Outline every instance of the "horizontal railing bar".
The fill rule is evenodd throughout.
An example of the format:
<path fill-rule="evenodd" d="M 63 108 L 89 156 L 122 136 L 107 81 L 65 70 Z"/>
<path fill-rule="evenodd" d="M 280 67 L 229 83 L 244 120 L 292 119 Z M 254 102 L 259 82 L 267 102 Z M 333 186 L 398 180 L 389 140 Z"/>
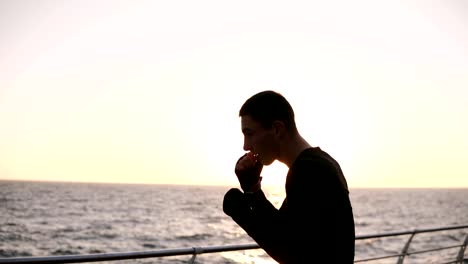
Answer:
<path fill-rule="evenodd" d="M 460 244 L 460 245 L 447 246 L 447 247 L 436 248 L 425 250 L 417 251 L 407 252 L 406 255 L 412 255 L 425 253 L 429 252 L 440 251 L 453 248 L 461 247 L 464 244 Z"/>
<path fill-rule="evenodd" d="M 195 255 L 205 253 L 214 253 L 230 251 L 247 250 L 260 248 L 258 244 L 254 243 L 250 244 L 236 245 L 212 246 L 202 247 L 183 248 L 152 251 L 127 252 L 113 253 L 104 253 L 80 255 L 64 255 L 56 256 L 34 257 L 24 257 L 0 258 L 0 264 L 19 264 L 44 264 L 67 263 L 93 262 L 132 259 L 175 256 L 188 255 Z M 461 225 L 459 226 L 452 226 L 423 229 L 418 229 L 411 231 L 392 232 L 369 235 L 364 235 L 356 236 L 356 240 L 394 236 L 418 233 L 441 231 L 468 228 L 468 225 Z M 388 257 L 397 257 L 402 255 L 400 253 L 399 255 L 389 256 Z M 413 251 L 408 254 L 415 254 Z M 358 260 L 362 262 L 367 260 Z M 381 258 L 388 258 L 387 257 L 380 257 Z"/>
<path fill-rule="evenodd" d="M 260 247 L 256 244 L 246 244 L 242 245 L 236 245 L 214 246 L 202 247 L 184 248 L 152 251 L 132 252 L 110 253 L 104 253 L 81 255 L 62 255 L 58 256 L 36 257 L 6 258 L 0 258 L 0 263 L 4 264 L 9 263 L 20 263 L 24 264 L 28 263 L 41 264 L 68 263 L 93 262 L 102 261 L 107 261 L 143 258 L 162 257 L 174 256 L 191 255 L 205 253 L 212 253 L 243 250 L 256 249 Z"/>
<path fill-rule="evenodd" d="M 468 225 L 462 225 L 458 226 L 454 226 L 434 228 L 422 229 L 417 229 L 410 231 L 391 232 L 375 234 L 365 235 L 356 236 L 356 240 L 361 239 L 378 238 L 382 237 L 395 236 L 411 234 L 416 233 L 414 234 L 420 233 L 450 230 L 468 228 Z"/>
<path fill-rule="evenodd" d="M 377 257 L 361 259 L 353 261 L 356 262 L 354 263 L 361 262 L 370 261 L 388 258 L 392 258 L 399 257 L 405 255 L 414 255 L 419 254 L 436 251 L 440 251 L 448 249 L 455 248 L 463 246 L 463 244 L 458 244 L 460 245 L 454 245 L 445 247 L 429 249 L 430 250 L 414 251 L 405 253 L 407 254 L 402 254 L 386 255 Z"/>
<path fill-rule="evenodd" d="M 354 261 L 354 263 L 361 262 L 377 260 L 381 259 L 392 258 L 403 256 L 405 254 L 395 254 L 393 255 L 386 255 L 378 257 L 369 258 L 357 260 Z"/>
<path fill-rule="evenodd" d="M 457 264 L 461 263 L 457 260 L 453 261 L 441 263 L 438 264 L 455 264 L 459 263 Z M 463 260 L 466 261 L 468 260 Z"/>

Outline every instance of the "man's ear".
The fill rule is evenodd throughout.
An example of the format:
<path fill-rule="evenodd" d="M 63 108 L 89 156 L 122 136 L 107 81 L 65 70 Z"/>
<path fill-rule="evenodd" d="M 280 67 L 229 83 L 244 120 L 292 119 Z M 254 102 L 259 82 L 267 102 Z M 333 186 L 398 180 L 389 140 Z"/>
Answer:
<path fill-rule="evenodd" d="M 279 120 L 275 120 L 272 125 L 273 129 L 273 130 L 275 134 L 278 138 L 282 138 L 285 134 L 286 130 L 285 127 L 284 122 L 283 122 Z"/>

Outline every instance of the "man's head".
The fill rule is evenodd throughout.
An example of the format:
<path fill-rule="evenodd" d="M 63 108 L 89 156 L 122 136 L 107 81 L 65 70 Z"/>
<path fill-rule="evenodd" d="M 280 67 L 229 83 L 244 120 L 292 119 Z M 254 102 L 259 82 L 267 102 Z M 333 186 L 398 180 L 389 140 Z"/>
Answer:
<path fill-rule="evenodd" d="M 294 116 L 294 112 L 288 101 L 279 93 L 272 91 L 263 91 L 252 96 L 243 104 L 239 112 L 241 119 L 241 125 L 244 136 L 244 150 L 253 152 L 258 155 L 259 160 L 265 165 L 269 165 L 281 155 L 281 142 L 288 136 L 297 132 Z"/>
<path fill-rule="evenodd" d="M 249 98 L 242 106 L 239 112 L 239 117 L 250 116 L 255 121 L 260 123 L 263 127 L 267 129 L 272 127 L 274 121 L 280 121 L 284 123 L 285 127 L 288 131 L 292 131 L 296 130 L 296 126 L 294 118 L 294 112 L 291 106 L 284 96 L 279 93 L 269 90 L 267 90 L 256 94 Z"/>

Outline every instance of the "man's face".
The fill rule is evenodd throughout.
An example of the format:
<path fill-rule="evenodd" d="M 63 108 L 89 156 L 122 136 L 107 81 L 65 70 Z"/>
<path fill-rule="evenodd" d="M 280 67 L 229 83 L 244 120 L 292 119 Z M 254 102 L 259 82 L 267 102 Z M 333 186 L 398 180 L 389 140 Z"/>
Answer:
<path fill-rule="evenodd" d="M 244 135 L 244 143 L 243 150 L 251 152 L 258 155 L 258 160 L 264 165 L 270 165 L 277 157 L 277 142 L 275 132 L 273 128 L 266 129 L 259 123 L 255 121 L 248 115 L 241 117 L 241 124 L 242 132 Z"/>

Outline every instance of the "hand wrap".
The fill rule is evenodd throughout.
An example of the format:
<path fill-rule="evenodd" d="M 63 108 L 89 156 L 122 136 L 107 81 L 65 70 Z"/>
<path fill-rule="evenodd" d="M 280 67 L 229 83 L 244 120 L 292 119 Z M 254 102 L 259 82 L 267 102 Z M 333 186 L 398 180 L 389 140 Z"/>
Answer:
<path fill-rule="evenodd" d="M 257 191 L 260 190 L 262 177 L 261 178 L 260 174 L 263 168 L 263 164 L 259 161 L 255 161 L 255 164 L 251 167 L 246 168 L 241 170 L 237 169 L 237 165 L 240 161 L 242 159 L 248 155 L 252 155 L 248 153 L 240 157 L 236 164 L 235 173 L 236 174 L 239 181 L 241 187 L 245 194 L 246 193 L 252 193 Z"/>

